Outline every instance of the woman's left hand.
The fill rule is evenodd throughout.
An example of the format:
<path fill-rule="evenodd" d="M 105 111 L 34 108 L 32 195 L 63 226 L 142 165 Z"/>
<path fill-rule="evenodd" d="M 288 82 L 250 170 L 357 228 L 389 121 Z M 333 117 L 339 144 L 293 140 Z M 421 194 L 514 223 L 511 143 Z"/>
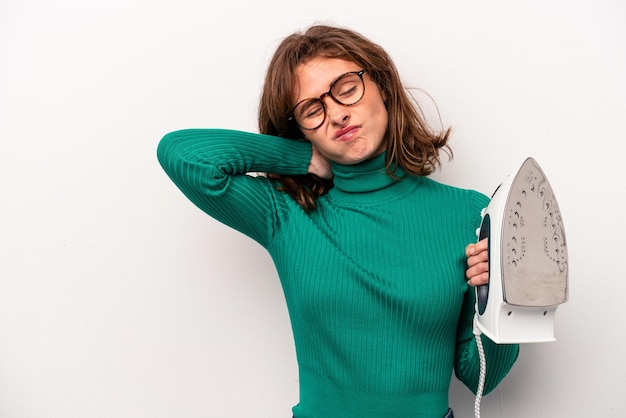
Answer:
<path fill-rule="evenodd" d="M 489 268 L 488 259 L 488 239 L 485 238 L 476 243 L 468 245 L 465 250 L 465 253 L 467 257 L 467 263 L 468 267 L 466 271 L 467 283 L 473 286 L 483 285 L 488 283 L 489 276 L 488 272 Z"/>

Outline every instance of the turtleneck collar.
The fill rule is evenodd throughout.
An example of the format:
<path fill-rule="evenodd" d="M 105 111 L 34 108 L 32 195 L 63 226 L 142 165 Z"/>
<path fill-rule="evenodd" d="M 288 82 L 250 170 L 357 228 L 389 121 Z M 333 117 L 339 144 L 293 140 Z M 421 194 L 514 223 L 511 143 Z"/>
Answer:
<path fill-rule="evenodd" d="M 415 183 L 405 176 L 405 171 L 399 166 L 396 171 L 396 175 L 400 180 L 391 176 L 386 173 L 385 162 L 386 152 L 374 158 L 355 165 L 345 165 L 332 163 L 334 187 L 330 190 L 329 194 L 334 200 L 358 203 L 374 203 L 388 200 L 403 194 L 414 187 Z"/>

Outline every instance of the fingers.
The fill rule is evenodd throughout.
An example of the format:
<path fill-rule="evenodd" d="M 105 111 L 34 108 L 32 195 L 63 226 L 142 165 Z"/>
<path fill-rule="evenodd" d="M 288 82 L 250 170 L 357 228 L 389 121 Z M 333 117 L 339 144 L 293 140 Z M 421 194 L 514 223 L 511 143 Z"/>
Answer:
<path fill-rule="evenodd" d="M 486 251 L 487 251 L 488 247 L 488 240 L 489 239 L 485 238 L 476 243 L 470 244 L 466 247 L 465 252 L 467 257 Z"/>
<path fill-rule="evenodd" d="M 487 249 L 484 249 L 479 252 L 475 251 L 483 247 L 477 244 L 473 246 L 475 247 L 467 250 L 466 253 L 474 255 L 468 255 L 467 259 L 468 273 L 468 278 L 482 273 L 488 271 L 488 259 L 489 255 Z"/>
<path fill-rule="evenodd" d="M 487 266 L 486 267 L 487 263 L 480 263 L 479 265 L 469 268 L 466 272 L 466 276 L 468 279 L 467 284 L 471 286 L 477 286 L 487 284 L 489 280 L 489 274 Z"/>
<path fill-rule="evenodd" d="M 314 174 L 321 178 L 326 179 L 331 179 L 333 176 L 332 167 L 329 161 L 325 158 L 324 158 L 316 147 L 312 146 L 312 154 L 308 169 L 308 173 Z"/>
<path fill-rule="evenodd" d="M 488 260 L 489 255 L 487 250 L 485 250 L 480 252 L 473 255 L 467 257 L 467 263 L 468 267 L 471 267 L 479 263 L 487 262 Z"/>
<path fill-rule="evenodd" d="M 468 245 L 465 250 L 467 258 L 467 263 L 468 267 L 466 273 L 467 281 L 468 285 L 477 286 L 487 284 L 489 279 L 488 248 L 488 241 L 486 238 L 476 243 Z"/>

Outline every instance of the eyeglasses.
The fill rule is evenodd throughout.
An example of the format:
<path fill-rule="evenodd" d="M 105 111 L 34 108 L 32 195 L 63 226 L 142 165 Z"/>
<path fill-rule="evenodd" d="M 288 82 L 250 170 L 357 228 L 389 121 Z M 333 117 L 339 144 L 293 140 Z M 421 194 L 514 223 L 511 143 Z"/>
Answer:
<path fill-rule="evenodd" d="M 306 130 L 313 130 L 318 128 L 324 123 L 327 114 L 326 107 L 323 101 L 325 96 L 329 96 L 336 102 L 344 106 L 351 106 L 356 104 L 364 97 L 365 87 L 363 78 L 364 70 L 350 72 L 344 73 L 331 83 L 329 91 L 316 98 L 310 98 L 302 100 L 295 105 L 288 120 L 295 120 L 299 127 Z"/>

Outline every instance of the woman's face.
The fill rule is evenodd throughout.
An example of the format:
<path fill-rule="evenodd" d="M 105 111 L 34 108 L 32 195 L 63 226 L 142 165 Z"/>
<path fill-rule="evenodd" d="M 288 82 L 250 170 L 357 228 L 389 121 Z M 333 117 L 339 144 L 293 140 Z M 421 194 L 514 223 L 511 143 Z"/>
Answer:
<path fill-rule="evenodd" d="M 345 106 L 338 103 L 327 95 L 322 98 L 326 112 L 326 117 L 321 126 L 312 130 L 302 130 L 306 139 L 328 160 L 340 164 L 349 165 L 362 162 L 381 154 L 385 149 L 385 135 L 388 123 L 388 114 L 383 97 L 376 83 L 371 80 L 366 71 L 363 75 L 365 90 L 362 100 L 351 106 Z M 331 84 L 344 73 L 363 70 L 358 65 L 352 62 L 339 59 L 321 57 L 310 60 L 296 68 L 296 73 L 298 84 L 295 90 L 294 105 L 307 98 L 318 98 L 329 90 Z"/>

